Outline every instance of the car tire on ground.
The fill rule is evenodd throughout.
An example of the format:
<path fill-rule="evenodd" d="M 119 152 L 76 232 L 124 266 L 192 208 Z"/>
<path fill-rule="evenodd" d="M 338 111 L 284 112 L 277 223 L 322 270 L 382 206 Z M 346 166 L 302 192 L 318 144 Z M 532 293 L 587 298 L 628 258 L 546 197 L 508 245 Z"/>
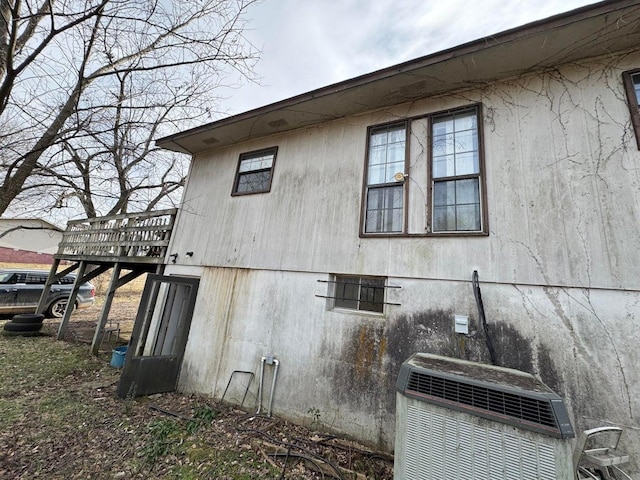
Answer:
<path fill-rule="evenodd" d="M 16 323 L 24 324 L 25 323 L 42 323 L 44 316 L 43 314 L 16 314 L 11 318 L 11 322 Z"/>
<path fill-rule="evenodd" d="M 63 318 L 65 310 L 68 300 L 67 298 L 62 298 L 54 301 L 49 305 L 46 311 L 46 318 Z"/>
<path fill-rule="evenodd" d="M 5 331 L 14 332 L 36 332 L 42 329 L 42 322 L 30 323 L 14 323 L 10 321 L 3 326 Z"/>

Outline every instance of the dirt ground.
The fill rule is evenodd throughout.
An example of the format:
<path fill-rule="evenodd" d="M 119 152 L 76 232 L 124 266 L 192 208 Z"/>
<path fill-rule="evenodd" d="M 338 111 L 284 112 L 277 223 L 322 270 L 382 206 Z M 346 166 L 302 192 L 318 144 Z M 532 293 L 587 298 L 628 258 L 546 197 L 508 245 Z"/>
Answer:
<path fill-rule="evenodd" d="M 62 342 L 55 341 L 59 321 L 45 320 L 44 337 L 0 337 L 0 404 L 0 478 L 5 479 L 230 479 L 391 479 L 393 475 L 393 457 L 315 428 L 313 420 L 306 426 L 294 425 L 281 419 L 256 414 L 218 403 L 207 397 L 172 393 L 122 400 L 115 395 L 120 371 L 108 365 L 114 345 L 127 343 L 140 297 L 134 292 L 116 297 L 110 315 L 111 323 L 120 323 L 121 337 L 103 343 L 99 356 L 93 358 L 88 351 L 101 309 L 101 304 L 74 313 Z"/>
<path fill-rule="evenodd" d="M 124 345 L 128 343 L 133 327 L 140 299 L 140 292 L 128 292 L 123 295 L 116 294 L 110 310 L 107 327 L 118 327 L 120 331 L 120 338 L 106 335 L 101 346 L 101 351 L 110 352 L 115 345 Z M 103 297 L 98 296 L 95 304 L 87 308 L 77 310 L 73 313 L 64 337 L 65 340 L 91 344 L 96 328 L 97 322 L 100 317 L 103 305 Z M 44 322 L 57 331 L 61 321 L 54 319 L 49 319 Z"/>

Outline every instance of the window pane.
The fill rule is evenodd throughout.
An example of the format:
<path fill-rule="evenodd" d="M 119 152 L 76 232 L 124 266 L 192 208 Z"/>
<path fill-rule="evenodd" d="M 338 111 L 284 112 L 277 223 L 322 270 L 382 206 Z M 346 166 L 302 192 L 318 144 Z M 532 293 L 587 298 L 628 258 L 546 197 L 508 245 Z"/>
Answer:
<path fill-rule="evenodd" d="M 369 161 L 369 165 L 376 165 L 385 164 L 386 162 L 387 149 L 386 145 L 371 147 L 370 152 Z"/>
<path fill-rule="evenodd" d="M 453 155 L 448 155 L 446 156 L 434 157 L 433 164 L 433 175 L 435 178 L 446 177 L 455 175 L 455 161 L 456 157 Z"/>
<path fill-rule="evenodd" d="M 244 172 L 269 168 L 271 168 L 273 163 L 273 154 L 267 155 L 262 155 L 255 157 L 250 157 L 241 159 L 240 167 L 239 171 Z"/>
<path fill-rule="evenodd" d="M 455 134 L 455 153 L 458 154 L 468 152 L 477 151 L 477 132 L 473 130 L 470 130 L 461 132 Z"/>
<path fill-rule="evenodd" d="M 433 230 L 434 232 L 443 231 L 455 231 L 456 227 L 455 216 L 455 206 L 449 206 L 439 207 L 435 206 L 434 209 L 434 219 Z"/>
<path fill-rule="evenodd" d="M 385 145 L 387 142 L 387 132 L 385 128 L 383 131 L 376 130 L 372 131 L 371 137 L 370 140 L 370 145 L 373 146 Z"/>
<path fill-rule="evenodd" d="M 475 111 L 470 111 L 468 112 L 463 112 L 455 115 L 455 131 L 458 132 L 465 130 L 476 129 L 476 115 Z"/>
<path fill-rule="evenodd" d="M 455 175 L 466 175 L 475 174 L 479 173 L 479 162 L 478 151 L 460 154 L 455 156 Z"/>
<path fill-rule="evenodd" d="M 479 179 L 474 178 L 462 180 L 438 182 L 434 183 L 434 197 L 433 204 L 434 208 L 433 231 L 477 231 L 481 230 Z"/>
<path fill-rule="evenodd" d="M 367 204 L 366 211 L 365 232 L 373 233 L 390 232 L 402 232 L 403 208 L 403 188 L 401 185 L 392 187 L 370 188 L 367 193 Z"/>
<path fill-rule="evenodd" d="M 342 277 L 337 276 L 335 285 L 334 304 L 335 307 L 357 309 L 358 292 L 359 286 L 356 278 Z"/>
<path fill-rule="evenodd" d="M 406 138 L 405 129 L 404 125 L 401 125 L 390 128 L 388 135 L 388 143 L 401 143 L 404 145 Z"/>
<path fill-rule="evenodd" d="M 479 195 L 478 180 L 474 178 L 475 179 L 462 180 L 455 182 L 456 186 L 456 204 L 475 204 L 479 203 Z"/>
<path fill-rule="evenodd" d="M 442 206 L 451 205 L 455 204 L 455 181 L 447 181 L 443 182 L 438 182 L 434 184 L 434 198 L 433 202 L 435 207 Z"/>
<path fill-rule="evenodd" d="M 397 163 L 404 164 L 405 156 L 405 147 L 404 143 L 398 144 L 393 144 L 389 145 L 388 149 L 387 160 L 388 163 Z"/>
<path fill-rule="evenodd" d="M 457 213 L 456 211 L 457 221 L 456 230 L 461 231 L 478 231 L 480 228 L 480 209 L 478 204 L 473 205 L 461 205 L 457 207 Z"/>
<path fill-rule="evenodd" d="M 368 210 L 366 213 L 365 232 L 382 232 L 383 218 L 383 214 L 382 210 Z"/>
<path fill-rule="evenodd" d="M 452 134 L 454 131 L 454 124 L 452 116 L 445 116 L 434 119 L 433 136 L 439 135 L 443 135 Z"/>
<path fill-rule="evenodd" d="M 454 134 L 442 135 L 434 135 L 433 140 L 433 156 L 450 155 L 455 153 L 454 142 Z"/>
<path fill-rule="evenodd" d="M 360 299 L 359 309 L 362 310 L 377 312 L 382 313 L 384 305 L 384 279 L 379 279 L 361 278 Z"/>
<path fill-rule="evenodd" d="M 369 185 L 381 184 L 386 183 L 386 167 L 385 163 L 380 165 L 374 165 L 369 167 L 368 182 Z"/>
<path fill-rule="evenodd" d="M 271 171 L 267 171 L 241 174 L 238 180 L 238 186 L 236 191 L 240 193 L 249 192 L 255 192 L 268 190 L 270 181 Z"/>

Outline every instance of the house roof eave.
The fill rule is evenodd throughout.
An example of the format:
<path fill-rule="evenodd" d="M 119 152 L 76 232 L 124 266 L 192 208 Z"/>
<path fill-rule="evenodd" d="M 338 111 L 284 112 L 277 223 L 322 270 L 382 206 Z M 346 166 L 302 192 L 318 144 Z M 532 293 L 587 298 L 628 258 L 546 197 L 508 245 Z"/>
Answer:
<path fill-rule="evenodd" d="M 506 78 L 579 60 L 633 48 L 640 44 L 640 5 L 637 0 L 609 0 L 584 7 L 435 53 L 318 89 L 169 136 L 157 140 L 157 145 L 166 149 L 194 155 L 203 151 L 222 147 L 270 135 L 412 101 Z"/>

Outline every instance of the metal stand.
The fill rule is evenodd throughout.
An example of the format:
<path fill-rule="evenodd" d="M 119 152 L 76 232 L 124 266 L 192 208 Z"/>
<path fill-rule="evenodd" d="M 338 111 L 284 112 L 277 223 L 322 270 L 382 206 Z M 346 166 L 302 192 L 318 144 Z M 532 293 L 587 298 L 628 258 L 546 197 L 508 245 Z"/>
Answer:
<path fill-rule="evenodd" d="M 251 383 L 254 377 L 254 373 L 249 371 L 236 370 L 232 372 L 226 387 L 221 398 L 218 403 L 222 403 L 229 387 L 235 374 L 244 374 L 249 375 L 249 380 L 247 383 L 242 401 L 240 406 L 242 407 L 249 389 Z"/>
<path fill-rule="evenodd" d="M 623 429 L 616 427 L 600 427 L 582 432 L 578 439 L 574 452 L 573 458 L 577 480 L 632 480 L 630 476 L 621 470 L 619 466 L 629 462 L 629 455 L 618 451 L 618 445 Z"/>

